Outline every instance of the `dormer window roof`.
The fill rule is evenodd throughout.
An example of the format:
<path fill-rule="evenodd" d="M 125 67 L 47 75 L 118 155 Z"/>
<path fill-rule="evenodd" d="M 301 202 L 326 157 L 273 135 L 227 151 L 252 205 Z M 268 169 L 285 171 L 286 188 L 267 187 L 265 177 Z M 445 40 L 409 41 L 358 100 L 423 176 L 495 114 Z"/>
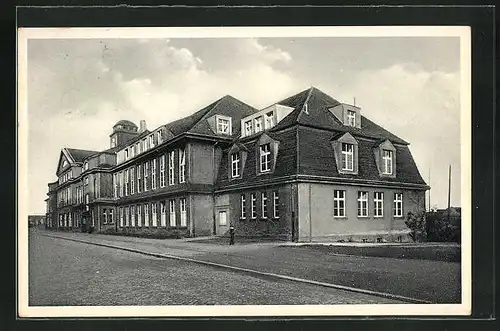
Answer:
<path fill-rule="evenodd" d="M 241 125 L 242 129 L 241 136 L 244 137 L 250 136 L 256 134 L 265 130 L 269 130 L 282 120 L 285 117 L 292 112 L 294 108 L 277 104 L 275 104 L 258 112 L 241 119 Z"/>
<path fill-rule="evenodd" d="M 361 108 L 356 106 L 342 103 L 334 107 L 329 108 L 329 110 L 343 125 L 357 128 L 361 128 Z"/>

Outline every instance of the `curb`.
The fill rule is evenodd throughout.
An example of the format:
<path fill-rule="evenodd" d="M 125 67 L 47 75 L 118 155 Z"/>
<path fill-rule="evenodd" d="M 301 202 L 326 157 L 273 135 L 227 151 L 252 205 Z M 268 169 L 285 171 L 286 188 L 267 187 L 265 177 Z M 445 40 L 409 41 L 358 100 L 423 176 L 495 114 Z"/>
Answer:
<path fill-rule="evenodd" d="M 39 234 L 48 237 L 76 242 L 121 250 L 164 259 L 170 259 L 195 263 L 218 268 L 227 269 L 242 273 L 249 273 L 255 275 L 281 279 L 308 284 L 320 286 L 369 295 L 416 304 L 430 304 L 435 303 L 430 301 L 402 296 L 388 293 L 380 292 L 357 288 L 335 284 L 328 283 L 272 273 L 260 271 L 244 268 L 206 261 L 166 254 L 142 251 L 137 249 L 113 245 L 109 244 L 99 243 L 83 240 L 57 236 L 44 234 Z"/>

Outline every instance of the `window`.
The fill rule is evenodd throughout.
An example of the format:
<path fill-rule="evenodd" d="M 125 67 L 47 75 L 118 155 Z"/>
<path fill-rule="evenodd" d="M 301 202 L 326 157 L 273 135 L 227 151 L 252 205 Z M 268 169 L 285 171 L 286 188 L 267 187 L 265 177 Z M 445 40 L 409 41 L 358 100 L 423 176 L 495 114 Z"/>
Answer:
<path fill-rule="evenodd" d="M 84 171 L 88 170 L 88 163 L 87 160 L 84 164 Z"/>
<path fill-rule="evenodd" d="M 137 154 L 140 154 L 141 152 L 141 143 L 139 142 L 137 142 L 136 146 Z"/>
<path fill-rule="evenodd" d="M 148 191 L 148 185 L 149 167 L 149 162 L 146 161 L 144 164 L 144 192 Z"/>
<path fill-rule="evenodd" d="M 103 208 L 103 224 L 107 224 L 107 212 L 105 208 Z"/>
<path fill-rule="evenodd" d="M 358 191 L 357 206 L 357 213 L 358 217 L 367 217 L 368 215 L 368 192 L 360 191 Z"/>
<path fill-rule="evenodd" d="M 240 157 L 239 153 L 232 153 L 231 156 L 231 170 L 232 178 L 236 178 L 240 176 Z"/>
<path fill-rule="evenodd" d="M 162 155 L 160 158 L 160 188 L 166 187 L 165 186 L 165 155 Z"/>
<path fill-rule="evenodd" d="M 347 121 L 349 126 L 355 127 L 356 125 L 356 112 L 354 111 L 348 110 L 347 113 Z"/>
<path fill-rule="evenodd" d="M 270 145 L 268 142 L 267 144 L 261 145 L 260 148 L 260 171 L 262 172 L 266 172 L 271 170 L 270 149 Z"/>
<path fill-rule="evenodd" d="M 127 168 L 124 173 L 125 173 L 125 196 L 129 195 L 128 194 L 129 188 L 129 171 Z"/>
<path fill-rule="evenodd" d="M 272 128 L 274 125 L 274 113 L 272 112 L 267 112 L 265 116 L 265 128 L 268 129 Z"/>
<path fill-rule="evenodd" d="M 256 198 L 254 193 L 252 193 L 251 196 L 251 218 L 254 219 L 256 218 Z"/>
<path fill-rule="evenodd" d="M 120 172 L 119 175 L 120 191 L 120 197 L 123 197 L 124 193 L 122 192 L 124 192 L 123 177 L 123 172 Z"/>
<path fill-rule="evenodd" d="M 276 192 L 273 192 L 273 217 L 275 218 L 279 218 L 279 195 L 278 191 L 274 191 Z"/>
<path fill-rule="evenodd" d="M 129 225 L 129 219 L 130 211 L 130 207 L 126 206 L 128 207 L 125 207 L 125 226 L 128 227 Z"/>
<path fill-rule="evenodd" d="M 131 146 L 129 147 L 130 151 L 130 156 L 132 159 L 135 155 L 135 146 Z"/>
<path fill-rule="evenodd" d="M 152 148 L 154 147 L 154 135 L 152 134 L 150 135 L 149 136 L 149 147 Z"/>
<path fill-rule="evenodd" d="M 183 227 L 187 226 L 187 213 L 186 202 L 186 198 L 182 198 L 179 200 L 180 204 L 180 226 Z"/>
<path fill-rule="evenodd" d="M 153 190 L 156 189 L 156 167 L 157 161 L 158 160 L 154 159 L 152 161 L 152 170 L 151 168 L 152 176 L 152 182 L 151 186 Z"/>
<path fill-rule="evenodd" d="M 169 154 L 169 185 L 174 185 L 174 181 L 175 165 L 174 161 L 175 156 L 174 151 L 171 151 Z"/>
<path fill-rule="evenodd" d="M 129 152 L 128 148 L 124 150 L 125 156 L 125 160 L 128 160 L 129 158 Z"/>
<path fill-rule="evenodd" d="M 140 193 L 141 191 L 142 186 L 142 182 L 141 173 L 142 167 L 141 165 L 137 165 L 137 169 L 136 167 L 137 173 L 137 192 Z"/>
<path fill-rule="evenodd" d="M 229 135 L 230 133 L 230 120 L 228 119 L 218 117 L 217 120 L 217 131 L 218 133 L 227 134 Z"/>
<path fill-rule="evenodd" d="M 134 227 L 135 227 L 135 206 L 131 206 L 130 209 L 131 207 L 131 226 Z"/>
<path fill-rule="evenodd" d="M 161 218 L 160 223 L 162 227 L 166 227 L 166 205 L 165 201 L 161 201 L 160 204 L 160 208 Z"/>
<path fill-rule="evenodd" d="M 250 120 L 248 121 L 246 121 L 244 125 L 245 129 L 245 136 L 246 136 L 252 135 L 252 121 Z"/>
<path fill-rule="evenodd" d="M 111 148 L 117 147 L 116 146 L 116 137 L 112 137 L 111 140 Z"/>
<path fill-rule="evenodd" d="M 383 217 L 383 192 L 374 192 L 374 216 L 377 217 Z"/>
<path fill-rule="evenodd" d="M 170 225 L 171 227 L 175 227 L 176 225 L 175 205 L 175 200 L 169 200 L 169 215 Z"/>
<path fill-rule="evenodd" d="M 124 212 L 123 207 L 120 207 L 120 224 L 119 222 L 120 227 L 124 227 L 123 226 Z"/>
<path fill-rule="evenodd" d="M 142 141 L 142 151 L 144 152 L 148 150 L 148 141 L 145 137 Z"/>
<path fill-rule="evenodd" d="M 403 217 L 403 194 L 401 193 L 395 193 L 394 196 L 394 217 Z"/>
<path fill-rule="evenodd" d="M 246 217 L 246 203 L 245 194 L 241 194 L 241 212 L 240 217 L 241 219 L 245 219 Z"/>
<path fill-rule="evenodd" d="M 354 144 L 342 143 L 342 170 L 346 170 L 353 171 L 354 169 L 354 156 L 353 158 Z"/>
<path fill-rule="evenodd" d="M 85 177 L 84 181 L 86 186 L 87 185 L 89 184 L 89 177 Z"/>
<path fill-rule="evenodd" d="M 334 190 L 334 217 L 345 217 L 345 191 L 343 190 Z"/>
<path fill-rule="evenodd" d="M 135 167 L 133 167 L 129 169 L 130 181 L 130 194 L 134 194 L 135 192 Z"/>
<path fill-rule="evenodd" d="M 227 212 L 225 211 L 219 211 L 219 225 L 223 225 L 221 226 L 227 225 Z"/>
<path fill-rule="evenodd" d="M 144 224 L 147 228 L 149 225 L 149 206 L 146 202 L 146 204 L 144 204 Z"/>
<path fill-rule="evenodd" d="M 137 208 L 137 226 L 140 227 L 142 226 L 142 218 L 141 205 L 137 205 L 136 210 Z"/>
<path fill-rule="evenodd" d="M 180 149 L 179 152 L 179 183 L 184 183 L 185 181 L 185 151 L 184 149 Z"/>
<path fill-rule="evenodd" d="M 161 130 L 158 130 L 157 133 L 157 139 L 158 145 L 162 143 L 163 139 L 162 141 L 162 134 Z"/>
<path fill-rule="evenodd" d="M 389 150 L 383 150 L 383 157 L 382 155 L 383 163 L 383 173 L 391 175 L 393 172 L 393 152 Z"/>
<path fill-rule="evenodd" d="M 267 210 L 267 192 L 262 192 L 261 195 L 261 212 L 262 218 L 266 218 L 268 217 Z"/>
<path fill-rule="evenodd" d="M 114 222 L 113 213 L 113 209 L 110 209 L 109 212 L 108 220 L 109 224 L 113 224 Z"/>
<path fill-rule="evenodd" d="M 151 207 L 152 221 L 152 225 L 153 227 L 157 227 L 157 205 L 154 201 L 152 204 L 151 202 Z"/>
<path fill-rule="evenodd" d="M 258 117 L 254 119 L 255 127 L 255 133 L 257 133 L 261 131 L 262 131 L 262 117 L 260 117 L 262 116 Z"/>

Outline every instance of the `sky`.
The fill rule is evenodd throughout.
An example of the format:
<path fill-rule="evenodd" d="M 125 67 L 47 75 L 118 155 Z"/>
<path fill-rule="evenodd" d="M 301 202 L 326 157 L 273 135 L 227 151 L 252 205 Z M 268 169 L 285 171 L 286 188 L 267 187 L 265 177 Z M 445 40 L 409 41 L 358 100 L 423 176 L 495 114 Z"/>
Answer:
<path fill-rule="evenodd" d="M 65 147 L 98 150 L 109 148 L 109 136 L 115 123 L 124 118 L 139 124 L 140 119 L 145 119 L 149 130 L 189 114 L 228 94 L 257 108 L 262 108 L 310 87 L 314 86 L 341 102 L 353 103 L 354 97 L 363 115 L 407 141 L 422 176 L 431 187 L 431 206 L 442 208 L 447 206 L 448 184 L 448 166 L 452 165 L 451 205 L 460 207 L 460 41 L 458 37 L 336 37 L 288 38 L 247 38 L 119 39 L 28 39 L 28 214 L 44 214 L 47 183 L 54 181 L 60 150 Z"/>

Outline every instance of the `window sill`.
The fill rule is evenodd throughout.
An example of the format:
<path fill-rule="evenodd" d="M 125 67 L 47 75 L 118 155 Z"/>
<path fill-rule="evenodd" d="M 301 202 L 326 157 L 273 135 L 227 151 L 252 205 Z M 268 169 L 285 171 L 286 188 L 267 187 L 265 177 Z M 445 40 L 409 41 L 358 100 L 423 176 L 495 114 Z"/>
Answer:
<path fill-rule="evenodd" d="M 336 220 L 346 220 L 349 218 L 346 216 L 334 216 L 332 217 Z"/>
<path fill-rule="evenodd" d="M 383 214 L 382 216 L 375 216 L 374 214 L 374 218 L 379 219 L 380 219 L 384 218 Z"/>
<path fill-rule="evenodd" d="M 369 215 L 363 216 L 358 215 L 357 218 L 360 219 L 368 219 L 371 217 Z"/>

